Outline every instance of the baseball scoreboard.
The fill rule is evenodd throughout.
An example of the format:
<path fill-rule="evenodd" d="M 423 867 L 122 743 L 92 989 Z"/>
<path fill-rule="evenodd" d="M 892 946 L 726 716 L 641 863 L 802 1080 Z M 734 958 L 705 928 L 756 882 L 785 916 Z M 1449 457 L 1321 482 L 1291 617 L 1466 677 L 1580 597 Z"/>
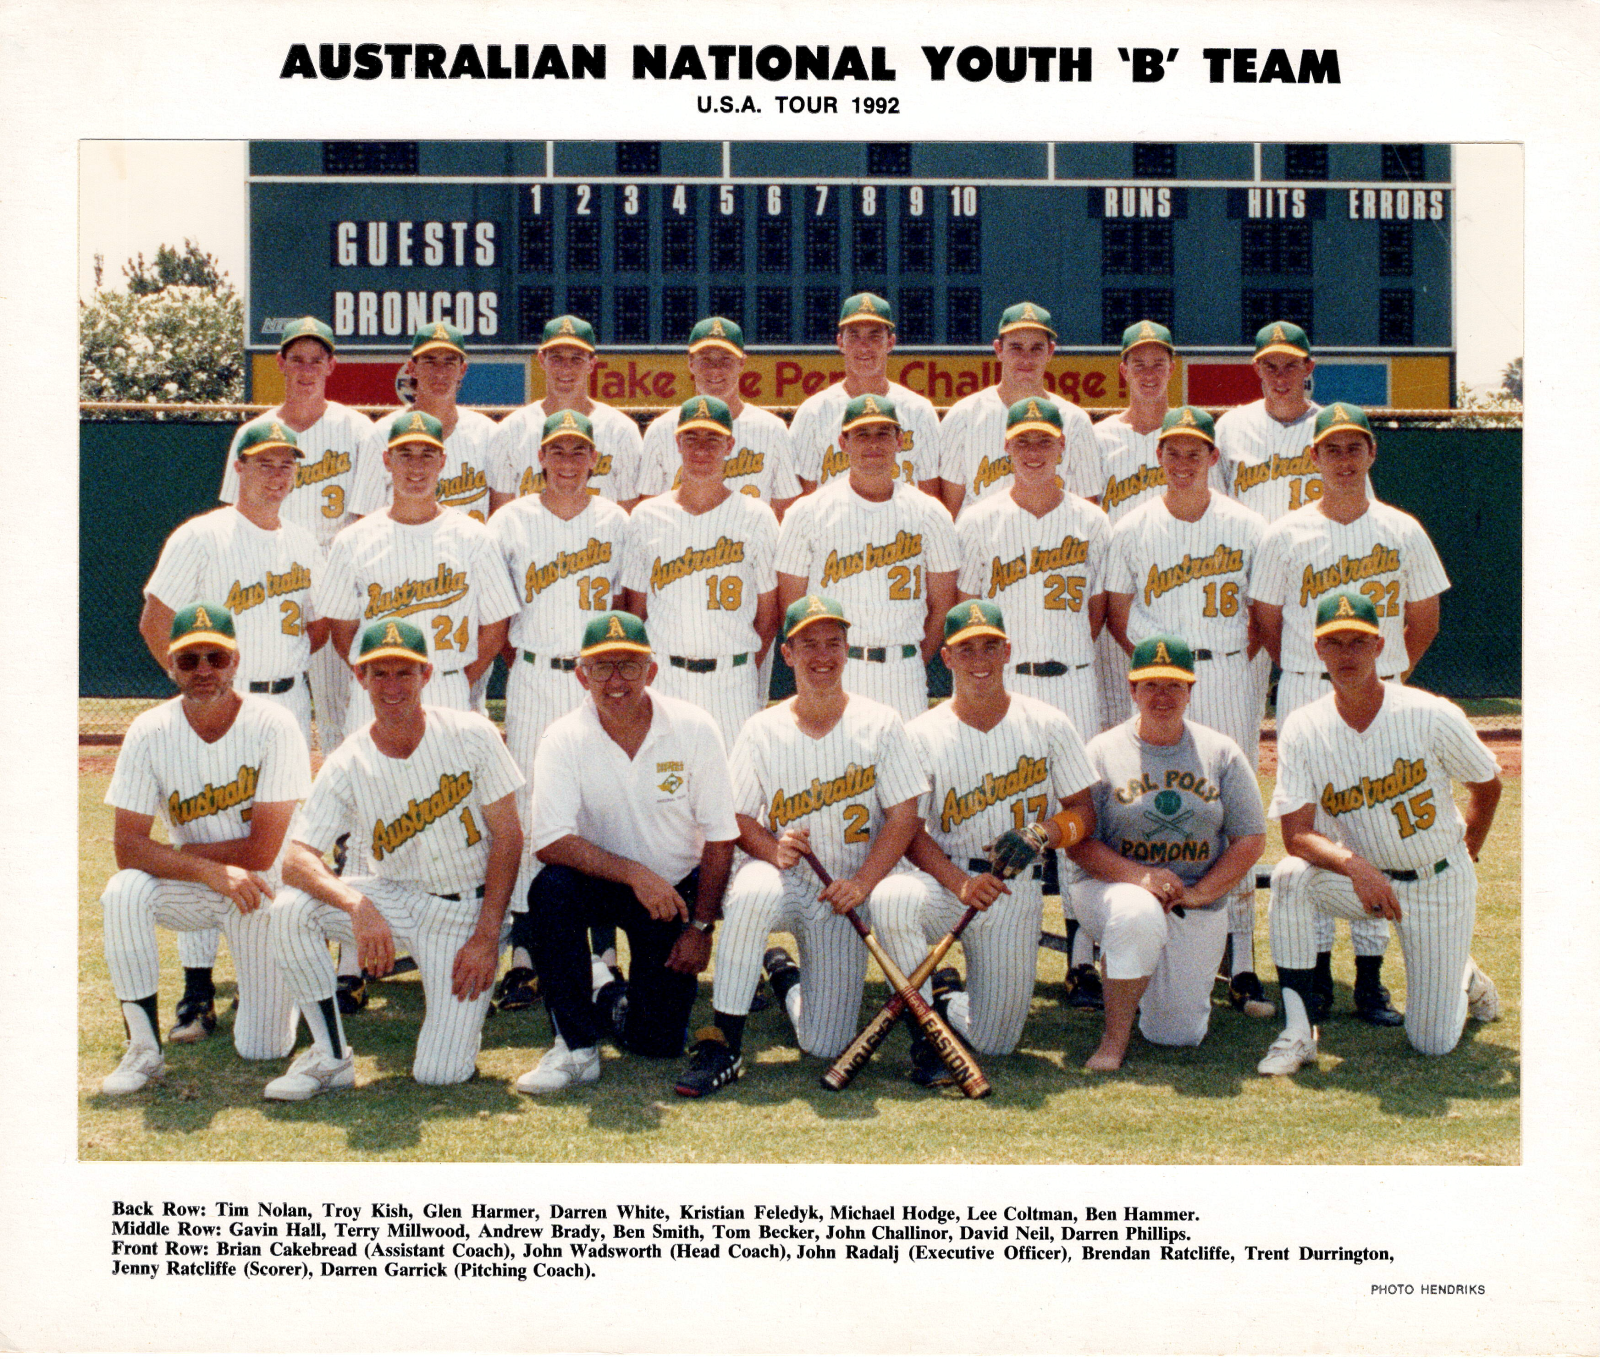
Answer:
<path fill-rule="evenodd" d="M 273 399 L 277 338 L 287 321 L 310 312 L 328 319 L 340 340 L 345 399 L 393 400 L 384 383 L 417 327 L 443 318 L 463 329 L 474 353 L 463 400 L 514 404 L 540 394 L 530 355 L 549 316 L 570 311 L 595 323 L 603 348 L 595 395 L 633 405 L 664 405 L 690 392 L 679 355 L 697 318 L 724 314 L 745 327 L 757 400 L 793 405 L 825 382 L 839 304 L 847 293 L 868 289 L 892 300 L 899 329 L 891 376 L 943 405 L 999 376 L 983 361 L 1002 309 L 1024 298 L 1048 307 L 1060 336 L 1052 382 L 1083 405 L 1123 405 L 1114 356 L 1123 327 L 1146 316 L 1171 326 L 1185 360 L 1178 396 L 1202 404 L 1228 404 L 1260 395 L 1245 364 L 1255 330 L 1276 318 L 1305 326 L 1317 351 L 1316 397 L 1384 406 L 1450 406 L 1453 383 L 1451 148 L 1443 144 L 890 142 L 328 142 L 252 142 L 249 161 L 250 253 L 247 322 L 256 400 Z"/>

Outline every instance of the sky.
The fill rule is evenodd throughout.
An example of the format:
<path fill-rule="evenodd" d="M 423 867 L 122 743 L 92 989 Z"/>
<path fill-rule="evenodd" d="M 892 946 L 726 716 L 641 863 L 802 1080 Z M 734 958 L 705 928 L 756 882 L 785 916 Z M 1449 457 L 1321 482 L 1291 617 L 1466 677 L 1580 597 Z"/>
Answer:
<path fill-rule="evenodd" d="M 245 142 L 87 141 L 80 143 L 79 292 L 85 298 L 94 290 L 94 255 L 104 256 L 106 286 L 121 286 L 123 262 L 142 252 L 149 259 L 160 245 L 192 239 L 218 259 L 237 287 L 245 283 L 247 258 Z M 1456 288 L 1458 379 L 1477 389 L 1498 387 L 1505 364 L 1523 353 L 1523 149 L 1517 144 L 1475 144 L 1456 147 Z"/>

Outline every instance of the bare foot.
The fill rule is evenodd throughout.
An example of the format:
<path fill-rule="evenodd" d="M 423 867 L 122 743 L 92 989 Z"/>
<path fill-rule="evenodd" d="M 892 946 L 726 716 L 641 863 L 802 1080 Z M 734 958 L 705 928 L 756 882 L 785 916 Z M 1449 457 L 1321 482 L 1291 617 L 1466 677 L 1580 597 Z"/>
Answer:
<path fill-rule="evenodd" d="M 1125 1052 L 1102 1046 L 1085 1061 L 1085 1070 L 1107 1072 L 1119 1070 L 1124 1060 Z"/>

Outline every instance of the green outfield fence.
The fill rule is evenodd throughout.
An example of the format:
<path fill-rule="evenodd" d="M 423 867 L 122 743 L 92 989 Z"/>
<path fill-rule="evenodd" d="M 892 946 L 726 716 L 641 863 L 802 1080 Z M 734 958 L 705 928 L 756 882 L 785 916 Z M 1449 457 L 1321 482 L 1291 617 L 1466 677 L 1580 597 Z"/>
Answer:
<path fill-rule="evenodd" d="M 116 739 L 137 712 L 173 690 L 148 654 L 137 631 L 143 587 L 170 532 L 185 519 L 215 507 L 227 448 L 236 423 L 262 408 L 133 408 L 85 405 L 80 425 L 80 735 L 86 739 Z M 1425 688 L 1458 698 L 1517 697 L 1521 695 L 1522 433 L 1518 416 L 1513 427 L 1483 428 L 1480 411 L 1455 417 L 1453 412 L 1392 412 L 1377 425 L 1381 451 L 1372 475 L 1378 496 L 1418 517 L 1436 543 L 1453 586 L 1442 598 L 1442 631 L 1414 677 Z M 949 676 L 935 660 L 930 681 L 934 694 L 948 694 Z M 773 694 L 793 691 L 780 659 Z M 644 424 L 659 411 L 641 409 L 628 412 Z M 504 692 L 497 674 L 490 696 Z"/>

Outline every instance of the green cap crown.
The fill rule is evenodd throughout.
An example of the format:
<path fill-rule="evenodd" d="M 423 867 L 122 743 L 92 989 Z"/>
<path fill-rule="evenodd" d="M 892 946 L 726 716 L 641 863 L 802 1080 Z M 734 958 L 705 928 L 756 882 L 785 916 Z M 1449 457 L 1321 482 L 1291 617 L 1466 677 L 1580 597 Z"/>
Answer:
<path fill-rule="evenodd" d="M 273 449 L 284 448 L 292 450 L 297 458 L 303 458 L 295 433 L 275 418 L 261 418 L 245 426 L 238 440 L 235 457 L 241 459 Z"/>
<path fill-rule="evenodd" d="M 708 348 L 720 348 L 741 356 L 745 353 L 745 343 L 742 329 L 738 323 L 724 317 L 714 316 L 699 321 L 693 328 L 689 336 L 688 353 L 692 355 Z"/>
<path fill-rule="evenodd" d="M 1261 328 L 1256 334 L 1254 359 L 1259 359 L 1268 354 L 1279 353 L 1305 358 L 1310 356 L 1310 344 L 1306 331 L 1299 326 L 1287 321 L 1275 321 Z"/>
<path fill-rule="evenodd" d="M 648 654 L 652 651 L 643 621 L 631 613 L 615 610 L 597 614 L 589 619 L 584 629 L 580 653 L 583 658 L 600 651 L 625 650 Z"/>
<path fill-rule="evenodd" d="M 677 432 L 681 433 L 693 429 L 711 429 L 731 436 L 733 427 L 733 417 L 727 404 L 717 397 L 697 395 L 686 401 L 680 409 Z"/>
<path fill-rule="evenodd" d="M 316 317 L 305 316 L 289 323 L 282 332 L 279 346 L 280 352 L 298 339 L 309 338 L 318 341 L 326 347 L 330 354 L 335 353 L 336 345 L 334 333 L 329 326 Z"/>
<path fill-rule="evenodd" d="M 198 601 L 175 613 L 170 632 L 169 655 L 190 646 L 203 645 L 219 646 L 231 651 L 238 651 L 233 619 L 230 611 L 223 605 L 209 601 Z"/>
<path fill-rule="evenodd" d="M 1007 411 L 1005 434 L 1007 438 L 1031 430 L 1036 430 L 1056 435 L 1063 434 L 1063 422 L 1059 408 L 1053 401 L 1029 397 L 1012 404 Z"/>
<path fill-rule="evenodd" d="M 839 328 L 858 323 L 877 322 L 894 328 L 895 324 L 892 308 L 886 299 L 870 292 L 862 292 L 847 297 L 842 305 L 838 323 Z"/>
<path fill-rule="evenodd" d="M 972 637 L 987 635 L 1007 638 L 1001 610 L 994 603 L 975 599 L 960 603 L 949 610 L 944 621 L 943 630 L 944 645 L 951 646 Z"/>
<path fill-rule="evenodd" d="M 1366 411 L 1361 407 L 1342 402 L 1335 402 L 1320 411 L 1315 422 L 1313 444 L 1320 443 L 1325 437 L 1339 431 L 1352 430 L 1364 433 L 1375 444 L 1375 438 Z"/>
<path fill-rule="evenodd" d="M 846 407 L 841 425 L 841 433 L 870 424 L 887 424 L 899 427 L 898 415 L 893 401 L 888 397 L 867 393 L 852 399 Z"/>
<path fill-rule="evenodd" d="M 1177 679 L 1191 682 L 1195 681 L 1194 658 L 1191 648 L 1181 639 L 1173 635 L 1156 635 L 1145 639 L 1136 645 L 1131 658 L 1129 680 Z"/>
<path fill-rule="evenodd" d="M 1149 320 L 1142 320 L 1124 329 L 1121 344 L 1121 353 L 1124 357 L 1132 348 L 1145 343 L 1153 343 L 1163 346 L 1171 353 L 1175 353 L 1175 347 L 1170 329 L 1163 325 Z"/>
<path fill-rule="evenodd" d="M 1212 415 L 1197 407 L 1186 405 L 1170 409 L 1163 419 L 1158 438 L 1158 442 L 1174 435 L 1186 434 L 1204 439 L 1207 443 L 1215 445 L 1215 423 Z"/>
<path fill-rule="evenodd" d="M 552 347 L 571 346 L 593 353 L 597 348 L 597 339 L 593 326 L 582 318 L 567 313 L 550 319 L 544 327 L 539 347 L 541 351 Z"/>
<path fill-rule="evenodd" d="M 465 358 L 464 332 L 449 323 L 439 322 L 420 328 L 412 338 L 411 353 L 413 357 L 429 352 L 442 351 L 453 352 Z"/>
<path fill-rule="evenodd" d="M 389 422 L 386 447 L 391 448 L 403 443 L 416 442 L 427 443 L 442 450 L 444 446 L 444 435 L 442 423 L 434 416 L 418 410 L 406 410 L 395 415 Z"/>
<path fill-rule="evenodd" d="M 1373 600 L 1358 591 L 1337 591 L 1322 598 L 1318 603 L 1314 633 L 1315 638 L 1337 631 L 1357 631 L 1382 636 Z"/>
<path fill-rule="evenodd" d="M 1022 302 L 1006 309 L 1002 314 L 997 331 L 997 338 L 1015 330 L 1031 328 L 1045 331 L 1054 340 L 1057 334 L 1052 326 L 1050 311 L 1030 302 Z"/>
<path fill-rule="evenodd" d="M 850 624 L 840 603 L 834 598 L 818 594 L 809 594 L 794 601 L 785 612 L 783 634 L 784 641 L 792 639 L 798 632 L 815 623 L 826 621 L 836 621 L 848 629 Z"/>
<path fill-rule="evenodd" d="M 555 439 L 569 435 L 586 440 L 592 447 L 595 443 L 592 424 L 589 418 L 581 413 L 569 410 L 563 410 L 549 415 L 544 422 L 540 442 L 541 448 Z"/>
<path fill-rule="evenodd" d="M 427 664 L 429 660 L 425 638 L 421 630 L 405 619 L 390 618 L 375 621 L 367 626 L 360 635 L 357 664 L 389 658 L 412 660 Z"/>

